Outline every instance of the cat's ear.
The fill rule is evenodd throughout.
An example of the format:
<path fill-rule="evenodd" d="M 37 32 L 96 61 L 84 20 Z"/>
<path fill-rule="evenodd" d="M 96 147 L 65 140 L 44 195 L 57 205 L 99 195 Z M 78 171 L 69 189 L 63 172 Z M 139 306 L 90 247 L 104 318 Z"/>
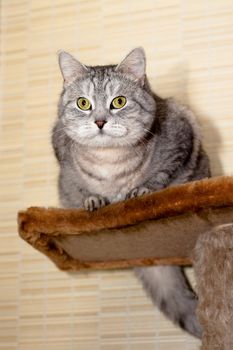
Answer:
<path fill-rule="evenodd" d="M 140 48 L 136 48 L 129 53 L 120 64 L 116 67 L 116 71 L 132 75 L 136 80 L 143 84 L 144 82 L 146 71 L 146 60 L 145 53 L 143 48 L 139 47 Z"/>
<path fill-rule="evenodd" d="M 87 73 L 88 69 L 82 63 L 77 60 L 71 55 L 68 53 L 64 51 L 60 51 L 58 52 L 59 58 L 59 63 L 60 69 L 64 79 L 64 83 L 65 85 L 70 83 L 76 79 L 78 78 L 82 78 Z"/>

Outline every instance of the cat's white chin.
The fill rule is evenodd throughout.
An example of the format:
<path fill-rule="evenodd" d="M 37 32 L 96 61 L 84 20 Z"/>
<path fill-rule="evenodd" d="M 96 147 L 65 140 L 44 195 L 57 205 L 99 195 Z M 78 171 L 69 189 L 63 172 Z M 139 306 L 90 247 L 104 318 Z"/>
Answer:
<path fill-rule="evenodd" d="M 115 145 L 116 141 L 115 139 L 120 137 L 114 135 L 114 136 L 103 131 L 103 132 L 100 133 L 93 138 L 91 143 L 95 145 L 97 147 L 111 147 Z"/>
<path fill-rule="evenodd" d="M 106 133 L 102 133 L 91 137 L 90 136 L 87 138 L 80 138 L 76 140 L 76 142 L 82 144 L 83 146 L 94 147 L 102 147 L 100 148 L 107 147 L 116 148 L 129 145 L 129 143 L 130 142 L 126 141 L 126 138 L 114 135 L 109 135 Z"/>
<path fill-rule="evenodd" d="M 123 133 L 108 132 L 104 132 L 101 136 L 100 134 L 101 137 L 103 134 L 103 138 L 105 136 L 112 138 L 121 138 L 126 136 L 127 134 L 127 132 Z"/>

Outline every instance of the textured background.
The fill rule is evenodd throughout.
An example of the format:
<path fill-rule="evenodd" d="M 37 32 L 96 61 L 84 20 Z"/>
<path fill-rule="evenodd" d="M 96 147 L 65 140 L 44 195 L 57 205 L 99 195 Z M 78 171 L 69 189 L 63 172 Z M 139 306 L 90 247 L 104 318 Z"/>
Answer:
<path fill-rule="evenodd" d="M 18 238 L 16 226 L 16 214 L 18 210 L 31 205 L 53 206 L 58 205 L 56 182 L 58 169 L 50 144 L 50 130 L 56 115 L 56 105 L 62 82 L 57 62 L 56 51 L 61 48 L 71 52 L 86 64 L 104 64 L 117 62 L 135 46 L 144 46 L 148 59 L 148 72 L 153 88 L 162 96 L 174 96 L 190 105 L 198 116 L 203 128 L 204 142 L 211 159 L 213 174 L 232 174 L 233 139 L 233 100 L 232 96 L 233 80 L 233 0 L 136 0 L 91 0 L 0 0 L 1 15 L 0 28 L 1 49 L 0 122 L 0 206 L 0 349 L 45 350 L 91 349 L 128 350 L 197 350 L 200 343 L 176 328 L 161 315 L 146 297 L 140 285 L 130 271 L 99 272 L 71 275 L 61 272 L 47 259 Z"/>

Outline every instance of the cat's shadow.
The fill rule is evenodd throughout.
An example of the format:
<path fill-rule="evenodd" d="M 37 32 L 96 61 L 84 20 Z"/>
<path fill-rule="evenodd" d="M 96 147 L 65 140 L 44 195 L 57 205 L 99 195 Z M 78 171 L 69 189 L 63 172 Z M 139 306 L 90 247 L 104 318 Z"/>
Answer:
<path fill-rule="evenodd" d="M 177 100 L 186 105 L 193 111 L 201 127 L 203 136 L 203 142 L 204 148 L 209 156 L 210 160 L 210 166 L 212 170 L 212 176 L 223 175 L 224 172 L 220 157 L 220 149 L 223 143 L 220 132 L 216 127 L 211 119 L 211 115 L 206 114 L 197 104 L 192 101 L 192 93 L 188 93 L 189 89 L 188 89 L 190 80 L 189 75 L 188 63 L 183 64 L 178 64 L 168 71 L 166 75 L 159 77 L 159 79 L 154 78 L 150 79 L 153 91 L 163 98 L 168 97 L 173 97 Z M 170 80 L 171 82 L 168 88 L 167 84 Z M 214 145 L 214 151 L 213 148 L 213 143 Z"/>

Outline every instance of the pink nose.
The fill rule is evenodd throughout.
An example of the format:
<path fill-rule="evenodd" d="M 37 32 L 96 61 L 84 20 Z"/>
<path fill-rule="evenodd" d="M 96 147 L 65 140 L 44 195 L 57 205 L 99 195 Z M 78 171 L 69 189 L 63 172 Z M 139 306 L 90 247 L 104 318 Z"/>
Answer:
<path fill-rule="evenodd" d="M 100 130 L 101 129 L 102 129 L 104 125 L 107 121 L 105 120 L 96 120 L 95 122 Z"/>

